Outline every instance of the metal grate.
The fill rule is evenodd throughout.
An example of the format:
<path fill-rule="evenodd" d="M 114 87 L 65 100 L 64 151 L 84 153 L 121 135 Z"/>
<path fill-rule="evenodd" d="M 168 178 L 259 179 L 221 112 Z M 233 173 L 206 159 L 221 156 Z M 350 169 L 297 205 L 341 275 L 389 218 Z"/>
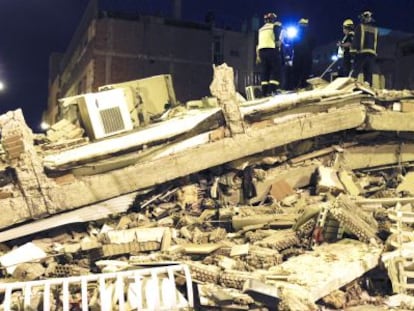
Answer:
<path fill-rule="evenodd" d="M 124 130 L 125 126 L 122 117 L 121 111 L 119 107 L 111 107 L 113 108 L 104 109 L 100 110 L 100 115 L 104 130 L 105 134 L 108 134 Z"/>

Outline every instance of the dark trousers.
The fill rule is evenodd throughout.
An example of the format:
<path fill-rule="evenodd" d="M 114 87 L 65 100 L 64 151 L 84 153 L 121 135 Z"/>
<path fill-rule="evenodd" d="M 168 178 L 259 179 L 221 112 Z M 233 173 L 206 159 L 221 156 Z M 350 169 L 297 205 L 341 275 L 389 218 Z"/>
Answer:
<path fill-rule="evenodd" d="M 294 88 L 305 88 L 307 85 L 307 79 L 309 79 L 312 69 L 312 55 L 305 54 L 301 54 L 297 53 L 294 57 L 293 61 L 293 65 L 292 69 L 294 82 L 293 84 Z"/>
<path fill-rule="evenodd" d="M 343 58 L 341 60 L 341 64 L 339 72 L 339 75 L 342 77 L 348 77 L 350 74 L 352 69 L 353 61 L 353 56 L 345 54 Z"/>
<path fill-rule="evenodd" d="M 259 49 L 259 55 L 261 60 L 260 64 L 261 74 L 261 78 L 262 92 L 265 97 L 276 91 L 280 82 L 281 70 L 281 57 L 280 52 L 276 49 L 269 48 Z"/>
<path fill-rule="evenodd" d="M 358 75 L 362 72 L 364 76 L 364 81 L 368 82 L 371 87 L 372 85 L 372 76 L 374 71 L 376 58 L 377 57 L 373 54 L 369 53 L 360 53 L 355 56 L 355 59 L 353 67 L 351 74 L 351 77 L 356 78 L 358 78 Z"/>
<path fill-rule="evenodd" d="M 284 90 L 292 90 L 296 87 L 294 85 L 295 83 L 295 82 L 293 78 L 293 73 L 292 66 L 288 64 L 286 64 L 282 66 L 282 84 L 281 88 Z"/>

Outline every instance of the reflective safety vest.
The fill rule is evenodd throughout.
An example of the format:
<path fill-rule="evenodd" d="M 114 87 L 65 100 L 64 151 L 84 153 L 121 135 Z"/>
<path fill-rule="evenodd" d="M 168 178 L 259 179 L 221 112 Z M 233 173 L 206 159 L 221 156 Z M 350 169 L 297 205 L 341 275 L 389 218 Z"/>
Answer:
<path fill-rule="evenodd" d="M 360 33 L 359 42 L 355 42 L 357 43 L 356 49 L 358 53 L 368 53 L 372 54 L 377 55 L 378 32 L 378 28 L 374 26 L 365 24 L 361 24 L 360 27 Z"/>
<path fill-rule="evenodd" d="M 277 23 L 267 23 L 265 24 L 259 29 L 258 34 L 258 42 L 257 49 L 259 50 L 265 48 L 273 48 L 280 47 L 280 42 L 278 36 L 276 39 L 275 31 L 275 27 L 280 27 L 282 23 L 278 22 L 275 22 Z"/>
<path fill-rule="evenodd" d="M 343 58 L 346 54 L 352 54 L 356 53 L 356 50 L 353 48 L 352 43 L 354 36 L 355 35 L 353 31 L 350 31 L 348 34 L 344 35 L 343 39 L 341 40 L 341 44 L 350 43 L 351 45 L 347 47 L 345 47 L 339 46 L 338 49 L 337 55 L 339 58 Z"/>

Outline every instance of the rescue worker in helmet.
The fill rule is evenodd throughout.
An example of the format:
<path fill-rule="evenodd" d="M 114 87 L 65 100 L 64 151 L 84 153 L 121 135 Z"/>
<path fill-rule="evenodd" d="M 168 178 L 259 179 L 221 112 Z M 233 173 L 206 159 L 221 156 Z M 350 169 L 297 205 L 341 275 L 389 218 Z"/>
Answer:
<path fill-rule="evenodd" d="M 344 36 L 341 41 L 337 42 L 338 48 L 338 57 L 341 61 L 341 67 L 340 65 L 339 75 L 346 78 L 350 74 L 354 60 L 355 52 L 352 48 L 352 43 L 354 36 L 354 22 L 350 19 L 346 19 L 343 23 L 343 32 Z"/>
<path fill-rule="evenodd" d="M 359 16 L 361 23 L 355 28 L 355 35 L 352 43 L 352 47 L 356 52 L 355 60 L 352 68 L 351 75 L 354 78 L 358 78 L 358 75 L 362 72 L 364 75 L 364 80 L 372 86 L 372 77 L 375 67 L 376 59 L 377 55 L 378 33 L 378 28 L 374 26 L 374 20 L 371 15 L 373 15 L 371 11 L 365 11 Z"/>
<path fill-rule="evenodd" d="M 276 94 L 279 87 L 280 81 L 282 61 L 280 52 L 281 46 L 280 35 L 282 27 L 281 22 L 277 21 L 277 17 L 275 13 L 268 13 L 264 15 L 264 24 L 258 31 L 258 43 L 256 49 L 256 63 L 260 65 L 261 77 L 261 83 L 262 93 L 264 97 L 270 96 Z"/>
<path fill-rule="evenodd" d="M 313 60 L 312 57 L 314 45 L 314 40 L 310 32 L 309 27 L 309 19 L 301 18 L 298 23 L 298 39 L 293 45 L 293 58 L 292 75 L 294 80 L 293 85 L 294 88 L 305 88 L 307 85 L 307 80 L 310 76 L 312 71 L 312 64 Z"/>

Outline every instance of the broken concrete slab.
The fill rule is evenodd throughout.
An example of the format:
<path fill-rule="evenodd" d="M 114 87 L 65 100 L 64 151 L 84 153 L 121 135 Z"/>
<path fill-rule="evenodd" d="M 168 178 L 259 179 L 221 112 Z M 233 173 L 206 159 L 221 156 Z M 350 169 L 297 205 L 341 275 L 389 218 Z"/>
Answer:
<path fill-rule="evenodd" d="M 271 185 L 270 193 L 276 200 L 280 201 L 287 197 L 288 196 L 295 194 L 295 192 L 291 186 L 284 180 L 281 180 L 276 182 Z"/>
<path fill-rule="evenodd" d="M 315 248 L 313 252 L 309 252 L 289 259 L 278 266 L 271 268 L 266 278 L 269 283 L 279 287 L 283 288 L 283 283 L 270 281 L 280 276 L 283 277 L 286 281 L 292 284 L 298 284 L 308 292 L 313 301 L 316 301 L 332 292 L 333 290 L 338 289 L 377 266 L 382 250 L 381 248 L 354 240 L 349 239 L 345 239 L 336 243 L 328 244 L 324 244 Z"/>
<path fill-rule="evenodd" d="M 414 116 L 413 112 L 402 113 L 400 112 L 390 111 L 386 111 L 376 112 L 367 112 L 366 128 L 367 130 L 390 131 L 405 131 L 410 132 L 414 131 L 414 126 L 412 120 Z"/>
<path fill-rule="evenodd" d="M 70 163 L 80 162 L 121 151 L 126 150 L 156 141 L 161 141 L 190 131 L 205 120 L 218 114 L 219 108 L 212 109 L 190 113 L 186 116 L 187 118 L 178 117 L 158 124 L 149 128 L 144 129 L 121 136 L 91 143 L 87 145 L 51 155 L 47 155 L 44 159 L 44 166 L 51 169 Z M 170 129 L 176 129 L 173 131 Z"/>
<path fill-rule="evenodd" d="M 362 189 L 360 185 L 354 181 L 356 180 L 356 179 L 354 175 L 351 171 L 343 170 L 339 170 L 338 175 L 339 179 L 343 185 L 347 193 L 353 196 L 357 196 L 361 194 L 362 193 Z"/>
<path fill-rule="evenodd" d="M 39 260 L 48 257 L 44 250 L 40 248 L 33 243 L 29 242 L 15 249 L 0 257 L 0 262 L 3 267 L 5 267 L 8 273 L 12 274 L 16 267 L 16 265 L 27 262 L 31 262 Z"/>
<path fill-rule="evenodd" d="M 192 243 L 189 243 L 181 245 L 184 249 L 185 254 L 209 254 L 222 247 L 222 245 L 217 243 L 199 244 Z"/>
<path fill-rule="evenodd" d="M 259 280 L 251 279 L 244 284 L 243 288 L 243 292 L 248 294 L 256 301 L 258 301 L 269 307 L 271 309 L 275 309 L 280 301 L 280 293 L 277 287 L 265 283 Z"/>
<path fill-rule="evenodd" d="M 402 144 L 385 144 L 370 146 L 358 146 L 347 148 L 342 153 L 338 154 L 337 163 L 338 161 L 338 168 L 353 170 L 365 168 L 379 167 L 394 164 L 410 162 L 414 161 L 414 144 L 408 143 Z"/>
<path fill-rule="evenodd" d="M 332 193 L 336 194 L 341 193 L 345 191 L 344 187 L 340 181 L 338 177 L 338 173 L 336 169 L 329 167 L 320 166 L 317 171 L 318 175 L 317 188 L 316 186 L 317 192 L 318 193 Z"/>
<path fill-rule="evenodd" d="M 396 188 L 397 193 L 402 192 L 409 193 L 407 194 L 414 195 L 414 172 L 409 172 L 405 175 L 404 176 L 402 182 L 398 185 L 397 190 Z"/>
<path fill-rule="evenodd" d="M 105 218 L 110 215 L 125 212 L 133 201 L 137 193 L 132 193 L 88 206 L 49 218 L 37 220 L 31 223 L 25 224 L 16 228 L 0 231 L 0 242 L 11 240 L 47 229 L 50 229 L 67 224 L 83 222 Z M 11 203 L 15 205 L 15 202 Z"/>

